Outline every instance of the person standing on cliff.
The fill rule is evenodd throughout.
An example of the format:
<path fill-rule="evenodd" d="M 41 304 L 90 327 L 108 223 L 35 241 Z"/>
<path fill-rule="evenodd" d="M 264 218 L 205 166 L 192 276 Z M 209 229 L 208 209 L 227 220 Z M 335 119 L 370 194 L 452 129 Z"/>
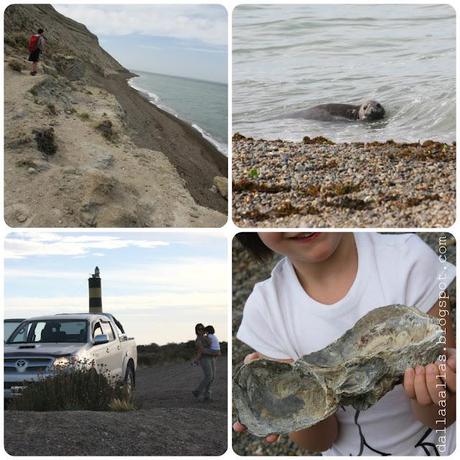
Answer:
<path fill-rule="evenodd" d="M 32 35 L 29 40 L 29 44 L 28 46 L 30 54 L 28 59 L 32 64 L 32 70 L 30 74 L 33 76 L 37 75 L 38 63 L 41 54 L 44 50 L 46 42 L 46 38 L 44 36 L 44 31 L 41 27 L 37 30 L 37 34 Z"/>

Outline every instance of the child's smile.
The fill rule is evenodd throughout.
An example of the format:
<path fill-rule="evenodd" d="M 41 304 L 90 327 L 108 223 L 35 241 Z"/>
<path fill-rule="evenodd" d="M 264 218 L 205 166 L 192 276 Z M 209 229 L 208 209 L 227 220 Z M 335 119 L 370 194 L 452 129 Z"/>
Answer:
<path fill-rule="evenodd" d="M 322 233 L 316 232 L 305 232 L 293 233 L 286 232 L 285 237 L 291 240 L 302 243 L 307 243 L 318 238 L 321 234 Z"/>
<path fill-rule="evenodd" d="M 292 262 L 297 261 L 301 261 L 305 263 L 314 263 L 322 262 L 330 258 L 335 252 L 345 236 L 353 243 L 353 239 L 351 234 L 330 232 L 260 232 L 259 235 L 264 244 L 275 252 L 287 256 Z"/>

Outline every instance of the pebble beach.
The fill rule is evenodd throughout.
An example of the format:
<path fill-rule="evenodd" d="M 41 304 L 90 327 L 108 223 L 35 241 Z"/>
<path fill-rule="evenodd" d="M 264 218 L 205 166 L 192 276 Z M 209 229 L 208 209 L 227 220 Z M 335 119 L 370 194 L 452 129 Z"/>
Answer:
<path fill-rule="evenodd" d="M 335 143 L 323 137 L 304 137 L 301 142 L 255 139 L 236 133 L 233 137 L 233 218 L 236 225 L 243 227 L 445 227 L 454 224 L 455 208 L 455 163 L 456 145 L 428 140 L 422 143 L 372 142 Z"/>

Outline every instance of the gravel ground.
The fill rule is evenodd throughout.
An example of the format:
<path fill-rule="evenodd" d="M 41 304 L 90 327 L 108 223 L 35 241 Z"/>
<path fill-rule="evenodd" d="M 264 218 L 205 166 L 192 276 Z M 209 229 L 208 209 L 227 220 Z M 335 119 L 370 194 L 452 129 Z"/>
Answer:
<path fill-rule="evenodd" d="M 453 224 L 455 217 L 455 162 L 456 146 L 430 141 L 419 144 L 387 142 L 333 144 L 325 138 L 304 138 L 303 142 L 255 140 L 236 133 L 233 137 L 233 217 L 235 224 L 241 227 L 430 227 L 446 227 Z"/>
<path fill-rule="evenodd" d="M 31 412 L 5 411 L 4 428 L 5 437 L 4 442 L 5 450 L 11 455 L 20 456 L 71 456 L 131 456 L 135 455 L 154 456 L 192 455 L 196 456 L 221 455 L 227 450 L 227 361 L 225 357 L 218 359 L 216 380 L 214 384 L 213 401 L 209 403 L 198 402 L 190 392 L 201 379 L 201 369 L 186 363 L 177 363 L 160 366 L 138 369 L 136 395 L 139 410 L 128 412 L 97 412 L 87 411 Z"/>
<path fill-rule="evenodd" d="M 267 262 L 259 263 L 242 248 L 236 239 L 234 239 L 232 254 L 232 274 L 233 278 L 232 299 L 232 349 L 233 353 L 232 360 L 233 370 L 242 361 L 247 354 L 254 351 L 235 338 L 241 321 L 245 302 L 252 290 L 255 283 L 268 278 L 279 257 L 275 256 Z M 239 455 L 265 455 L 269 456 L 276 455 L 313 455 L 307 451 L 300 449 L 285 436 L 273 445 L 267 445 L 262 439 L 247 433 L 234 433 L 232 441 L 233 450 Z M 438 233 L 418 233 L 436 252 L 438 245 Z M 448 260 L 452 263 L 456 264 L 456 244 L 454 238 L 450 236 L 448 246 Z M 455 320 L 456 291 L 454 283 L 449 291 L 452 305 L 453 316 Z M 233 411 L 233 422 L 237 419 Z"/>

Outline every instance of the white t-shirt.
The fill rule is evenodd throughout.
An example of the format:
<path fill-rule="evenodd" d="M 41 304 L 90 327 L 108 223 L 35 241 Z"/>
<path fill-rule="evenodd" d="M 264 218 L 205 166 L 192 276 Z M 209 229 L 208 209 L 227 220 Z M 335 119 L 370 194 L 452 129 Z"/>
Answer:
<path fill-rule="evenodd" d="M 428 312 L 438 299 L 441 282 L 448 286 L 455 277 L 455 267 L 449 263 L 441 261 L 433 250 L 414 234 L 391 235 L 370 233 L 354 233 L 358 254 L 358 269 L 356 277 L 348 293 L 336 303 L 331 305 L 321 304 L 309 296 L 302 287 L 291 263 L 286 257 L 273 268 L 271 278 L 256 285 L 245 305 L 242 322 L 237 337 L 258 352 L 275 359 L 296 358 L 323 348 L 337 339 L 368 312 L 378 307 L 393 304 L 403 304 L 416 307 L 424 312 Z M 350 406 L 339 408 L 336 414 L 339 422 L 339 437 L 325 455 L 378 455 L 385 454 L 408 455 L 445 455 L 454 451 L 455 445 L 455 423 L 447 429 L 447 442 L 414 418 L 410 406 L 410 402 L 401 384 L 397 386 L 367 411 L 358 411 Z"/>
<path fill-rule="evenodd" d="M 213 334 L 207 334 L 207 336 L 210 341 L 210 350 L 215 351 L 220 351 L 220 344 L 218 338 Z"/>

